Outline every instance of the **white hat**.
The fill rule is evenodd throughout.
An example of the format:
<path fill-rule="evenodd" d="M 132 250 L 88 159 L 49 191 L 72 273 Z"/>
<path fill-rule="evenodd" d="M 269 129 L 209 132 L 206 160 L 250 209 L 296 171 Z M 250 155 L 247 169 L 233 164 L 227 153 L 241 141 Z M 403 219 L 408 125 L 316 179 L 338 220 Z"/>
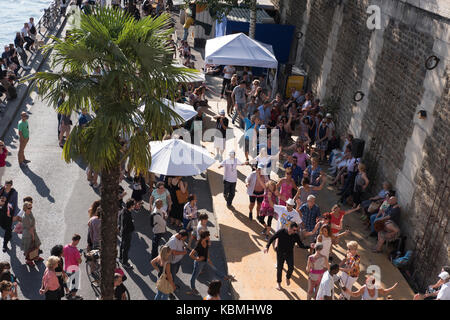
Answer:
<path fill-rule="evenodd" d="M 229 155 L 235 155 L 235 151 L 234 150 L 230 150 L 229 153 Z"/>
<path fill-rule="evenodd" d="M 259 162 L 257 166 L 258 169 L 263 169 L 264 168 L 264 164 L 260 162 Z"/>
<path fill-rule="evenodd" d="M 219 114 L 224 115 L 225 115 L 225 112 L 223 108 L 222 110 L 220 110 Z"/>
<path fill-rule="evenodd" d="M 314 200 L 317 198 L 313 195 L 309 195 L 307 198 L 307 202 L 309 200 Z"/>
<path fill-rule="evenodd" d="M 332 117 L 331 113 L 327 113 L 326 116 L 326 118 L 332 118 Z"/>
<path fill-rule="evenodd" d="M 447 280 L 450 276 L 448 272 L 444 271 L 439 274 L 439 278 L 441 278 L 443 280 Z"/>
<path fill-rule="evenodd" d="M 289 198 L 286 202 L 286 204 L 291 206 L 295 206 L 295 201 L 291 198 Z"/>

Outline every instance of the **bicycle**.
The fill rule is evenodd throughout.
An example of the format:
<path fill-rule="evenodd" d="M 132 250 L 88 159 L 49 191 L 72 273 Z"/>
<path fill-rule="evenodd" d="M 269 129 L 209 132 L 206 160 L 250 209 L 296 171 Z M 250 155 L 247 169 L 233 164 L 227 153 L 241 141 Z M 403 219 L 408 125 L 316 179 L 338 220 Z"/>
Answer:
<path fill-rule="evenodd" d="M 100 287 L 101 283 L 101 267 L 100 260 L 101 262 L 100 254 L 100 250 L 92 250 L 88 252 L 84 250 L 79 250 L 82 251 L 86 261 L 86 270 L 89 281 L 97 299 L 100 299 L 101 295 L 101 291 Z M 118 273 L 122 275 L 122 281 L 124 282 L 127 278 L 122 270 L 118 261 L 116 261 L 116 268 L 115 273 Z M 130 294 L 127 288 L 125 287 L 126 300 L 130 300 Z"/>

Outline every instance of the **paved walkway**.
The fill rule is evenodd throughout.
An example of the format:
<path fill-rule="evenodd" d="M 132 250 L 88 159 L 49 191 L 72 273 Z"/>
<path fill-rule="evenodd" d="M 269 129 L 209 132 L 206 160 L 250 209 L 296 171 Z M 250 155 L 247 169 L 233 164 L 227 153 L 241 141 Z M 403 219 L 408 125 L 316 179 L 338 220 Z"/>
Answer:
<path fill-rule="evenodd" d="M 235 275 L 237 281 L 232 283 L 234 299 L 264 300 L 273 299 L 298 299 L 305 300 L 307 292 L 307 276 L 305 272 L 308 252 L 302 249 L 295 248 L 295 267 L 290 287 L 283 281 L 282 285 L 284 289 L 280 291 L 276 290 L 276 253 L 271 249 L 267 255 L 262 252 L 267 243 L 260 233 L 263 228 L 256 220 L 250 221 L 248 217 L 248 206 L 249 202 L 244 181 L 246 177 L 251 171 L 249 166 L 238 166 L 238 180 L 236 190 L 236 195 L 233 202 L 234 211 L 227 209 L 223 194 L 223 169 L 218 169 L 218 162 L 208 169 L 208 179 L 213 200 L 213 206 L 219 226 L 221 239 L 225 252 L 229 274 Z M 367 231 L 360 221 L 358 213 L 354 213 L 344 218 L 344 225 L 350 225 L 352 234 L 344 238 L 332 250 L 333 261 L 340 262 L 346 253 L 346 243 L 355 239 L 359 244 L 359 252 L 361 256 L 361 274 L 353 290 L 364 284 L 365 276 L 365 271 L 369 265 L 378 265 L 381 270 L 381 282 L 385 288 L 392 286 L 395 282 L 399 282 L 398 287 L 390 294 L 395 299 L 412 299 L 414 294 L 398 269 L 393 266 L 387 257 L 387 250 L 382 254 L 374 254 L 370 251 L 375 245 L 374 238 L 366 239 Z M 215 91 L 217 95 L 208 95 L 210 109 L 206 110 L 205 129 L 214 125 L 212 117 L 222 109 L 226 110 L 226 100 L 219 97 L 222 78 L 206 76 L 207 80 L 207 86 Z M 317 202 L 322 212 L 327 212 L 339 200 L 332 188 L 328 187 L 320 191 Z M 224 158 L 232 148 L 237 151 L 237 158 L 245 160 L 244 152 L 238 148 L 237 142 L 244 132 L 235 126 L 231 125 L 236 140 L 227 142 L 227 149 L 224 153 Z M 203 67 L 204 50 L 191 49 L 195 59 L 196 69 Z M 202 142 L 211 153 L 215 153 L 212 142 Z M 177 34 L 181 35 L 181 26 L 178 21 L 176 25 Z M 256 207 L 253 213 L 256 217 Z M 271 178 L 278 179 L 277 175 Z M 275 220 L 272 225 L 277 225 Z"/>
<path fill-rule="evenodd" d="M 31 196 L 34 200 L 33 213 L 36 219 L 36 229 L 42 243 L 43 258 L 48 258 L 52 247 L 57 244 L 67 244 L 75 232 L 82 236 L 79 248 L 86 248 L 86 241 L 88 214 L 87 210 L 93 201 L 99 199 L 98 191 L 88 186 L 85 172 L 86 166 L 79 161 L 67 164 L 62 158 L 57 136 L 57 119 L 55 110 L 37 96 L 36 91 L 24 94 L 23 103 L 10 107 L 11 125 L 4 133 L 4 140 L 9 151 L 4 179 L 12 179 L 19 196 L 19 207 L 24 196 Z M 124 270 L 128 278 L 125 283 L 133 300 L 153 300 L 156 292 L 157 272 L 150 266 L 150 259 L 152 236 L 148 211 L 143 209 L 140 213 L 133 213 L 136 230 L 133 234 L 129 255 L 131 263 L 135 266 L 134 270 Z M 27 266 L 21 248 L 21 237 L 14 233 L 8 252 L 0 252 L 0 261 L 11 261 L 12 273 L 17 276 L 19 284 L 19 299 L 24 300 L 41 300 L 45 298 L 38 293 L 45 266 L 39 263 L 34 269 Z M 198 207 L 209 216 L 209 228 L 211 235 L 211 243 L 210 258 L 218 269 L 225 273 L 226 265 L 223 248 L 219 238 L 218 225 L 213 212 L 209 186 L 206 174 L 187 178 L 189 191 L 198 195 Z M 176 282 L 181 288 L 175 292 L 176 298 L 182 300 L 199 300 L 206 296 L 209 282 L 216 277 L 211 268 L 205 268 L 205 272 L 199 276 L 196 285 L 201 296 L 187 295 L 193 268 L 193 260 L 186 255 L 182 260 L 182 264 Z M 21 169 L 17 161 L 18 143 L 17 126 L 21 110 L 29 113 L 30 141 L 25 150 L 26 157 L 32 161 L 27 168 Z M 86 299 L 93 300 L 95 296 L 88 280 L 83 259 L 81 267 L 81 284 L 79 293 Z M 231 300 L 231 289 L 228 281 L 222 286 L 221 297 L 225 300 Z M 43 57 L 37 54 L 37 61 L 43 65 L 41 71 L 50 71 L 48 60 L 42 61 Z M 130 183 L 124 180 L 122 184 L 129 197 L 132 192 Z M 163 243 L 177 230 L 170 226 L 164 238 Z M 3 243 L 4 230 L 0 228 L 0 243 Z M 72 120 L 75 124 L 79 116 L 73 113 Z M 148 209 L 148 202 L 143 207 Z M 0 127 L 4 124 L 0 119 Z M 148 193 L 144 199 L 148 201 Z"/>

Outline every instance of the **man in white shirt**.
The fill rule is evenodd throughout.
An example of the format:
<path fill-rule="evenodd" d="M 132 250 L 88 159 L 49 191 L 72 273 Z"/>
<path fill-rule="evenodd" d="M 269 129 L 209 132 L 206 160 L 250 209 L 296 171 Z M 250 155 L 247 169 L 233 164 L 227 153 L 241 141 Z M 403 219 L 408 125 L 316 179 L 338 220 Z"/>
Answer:
<path fill-rule="evenodd" d="M 302 220 L 298 212 L 294 209 L 295 203 L 295 201 L 291 198 L 289 198 L 286 202 L 286 206 L 276 205 L 274 205 L 274 210 L 278 215 L 278 222 L 277 231 L 283 228 L 288 230 L 290 223 L 294 222 L 300 227 L 301 223 L 302 225 Z"/>
<path fill-rule="evenodd" d="M 222 86 L 221 94 L 221 98 L 225 98 L 224 97 L 223 95 L 227 85 L 231 82 L 231 79 L 234 73 L 235 73 L 235 69 L 233 66 L 229 65 L 228 65 L 224 67 L 223 72 L 224 76 Z"/>
<path fill-rule="evenodd" d="M 237 166 L 244 165 L 246 164 L 235 158 L 235 151 L 233 150 L 229 152 L 229 157 L 220 163 L 219 168 L 224 167 L 224 173 L 223 177 L 224 185 L 224 197 L 227 202 L 227 207 L 230 208 L 232 207 L 232 202 L 234 198 L 235 194 L 236 185 L 237 179 Z"/>
<path fill-rule="evenodd" d="M 187 254 L 185 243 L 188 237 L 188 232 L 183 229 L 177 233 L 172 236 L 166 244 L 172 251 L 171 265 L 170 268 L 172 276 L 173 281 L 175 282 L 175 277 L 180 267 L 182 258 Z"/>
<path fill-rule="evenodd" d="M 450 300 L 450 282 L 449 284 L 450 277 L 449 273 L 445 272 L 441 272 L 441 273 L 439 276 L 444 282 L 441 287 L 437 296 L 436 300 Z"/>
<path fill-rule="evenodd" d="M 24 41 L 26 42 L 25 49 L 31 52 L 30 47 L 31 46 L 32 46 L 34 42 L 30 36 L 29 34 L 29 30 L 28 23 L 24 23 L 24 27 L 21 30 L 21 35 Z"/>
<path fill-rule="evenodd" d="M 319 286 L 317 293 L 316 300 L 333 300 L 334 298 L 334 282 L 338 280 L 337 274 L 339 271 L 339 265 L 337 264 L 333 264 L 330 268 L 330 270 L 324 273 Z"/>
<path fill-rule="evenodd" d="M 302 110 L 306 110 L 309 111 L 312 102 L 311 101 L 311 94 L 309 93 L 308 92 L 305 96 L 306 100 L 302 106 Z"/>
<path fill-rule="evenodd" d="M 433 300 L 437 299 L 442 300 L 450 300 L 450 296 L 449 283 L 450 278 L 449 274 L 450 268 L 449 266 L 444 266 L 441 271 L 439 275 L 439 281 L 432 285 L 428 287 L 427 293 L 423 294 L 418 293 L 415 295 L 413 300 Z"/>

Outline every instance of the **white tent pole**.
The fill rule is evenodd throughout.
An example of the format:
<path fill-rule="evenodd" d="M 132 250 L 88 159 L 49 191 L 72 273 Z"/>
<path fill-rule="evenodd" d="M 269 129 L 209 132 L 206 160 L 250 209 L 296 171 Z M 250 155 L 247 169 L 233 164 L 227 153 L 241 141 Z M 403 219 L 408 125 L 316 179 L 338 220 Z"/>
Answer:
<path fill-rule="evenodd" d="M 273 84 L 272 94 L 272 98 L 274 98 L 276 94 L 277 88 L 278 82 L 277 84 L 278 74 L 278 68 L 277 66 L 275 76 Z"/>

